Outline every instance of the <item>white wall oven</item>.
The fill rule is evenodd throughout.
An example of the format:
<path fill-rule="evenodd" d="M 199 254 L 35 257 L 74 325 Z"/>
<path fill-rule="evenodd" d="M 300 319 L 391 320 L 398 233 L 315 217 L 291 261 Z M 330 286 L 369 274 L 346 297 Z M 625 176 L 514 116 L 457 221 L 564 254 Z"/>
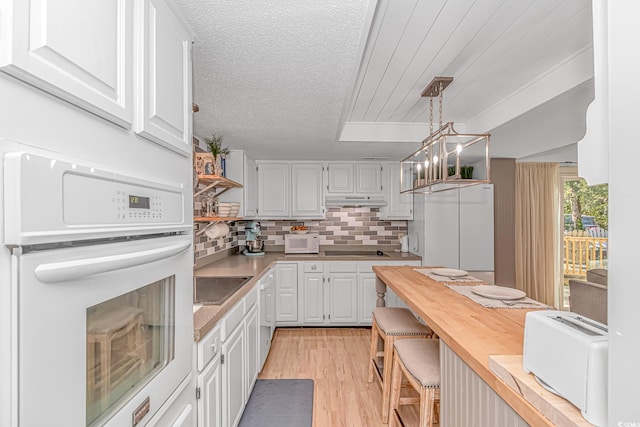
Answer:
<path fill-rule="evenodd" d="M 19 426 L 143 426 L 190 373 L 192 337 L 192 233 L 183 208 L 191 186 L 173 186 L 148 181 L 77 163 L 67 159 L 28 152 L 9 152 L 3 158 L 4 198 L 4 243 L 11 256 L 11 295 L 16 327 L 15 359 L 18 422 Z"/>

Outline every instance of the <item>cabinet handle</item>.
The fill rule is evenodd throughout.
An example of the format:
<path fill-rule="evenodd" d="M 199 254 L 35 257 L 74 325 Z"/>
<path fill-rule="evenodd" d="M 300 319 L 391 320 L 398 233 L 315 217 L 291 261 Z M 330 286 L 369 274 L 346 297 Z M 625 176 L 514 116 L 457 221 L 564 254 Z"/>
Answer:
<path fill-rule="evenodd" d="M 317 271 L 317 266 L 316 265 L 312 265 L 311 268 L 311 269 L 315 271 L 316 269 Z"/>

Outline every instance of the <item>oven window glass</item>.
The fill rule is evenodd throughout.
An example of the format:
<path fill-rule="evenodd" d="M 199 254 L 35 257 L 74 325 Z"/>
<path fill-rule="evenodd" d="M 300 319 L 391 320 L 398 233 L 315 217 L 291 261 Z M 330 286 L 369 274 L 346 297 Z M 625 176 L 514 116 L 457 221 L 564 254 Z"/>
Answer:
<path fill-rule="evenodd" d="M 171 276 L 128 293 L 106 301 L 87 309 L 86 354 L 86 402 L 87 426 L 106 418 L 126 402 L 128 397 L 141 388 L 174 358 L 175 290 L 175 276 Z"/>

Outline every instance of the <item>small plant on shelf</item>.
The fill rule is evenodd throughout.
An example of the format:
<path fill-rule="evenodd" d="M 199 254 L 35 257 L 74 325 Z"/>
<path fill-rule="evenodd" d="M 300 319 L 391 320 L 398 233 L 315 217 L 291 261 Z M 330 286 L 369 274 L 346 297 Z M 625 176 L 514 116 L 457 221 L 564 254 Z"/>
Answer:
<path fill-rule="evenodd" d="M 206 138 L 205 142 L 209 148 L 209 149 L 212 154 L 215 162 L 220 157 L 224 157 L 230 154 L 230 149 L 227 147 L 222 147 L 223 135 L 214 133 L 210 138 Z"/>

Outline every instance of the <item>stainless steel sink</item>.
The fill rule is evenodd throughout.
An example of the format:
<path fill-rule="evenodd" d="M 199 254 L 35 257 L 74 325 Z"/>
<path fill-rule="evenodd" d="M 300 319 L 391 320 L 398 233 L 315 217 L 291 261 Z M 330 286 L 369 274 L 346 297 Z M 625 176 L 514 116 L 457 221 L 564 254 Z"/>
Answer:
<path fill-rule="evenodd" d="M 366 257 L 387 257 L 390 255 L 385 254 L 379 255 L 375 252 L 371 251 L 325 251 L 325 256 L 333 256 Z"/>
<path fill-rule="evenodd" d="M 195 277 L 194 284 L 194 303 L 206 305 L 221 305 L 254 276 L 242 276 L 240 277 Z"/>

